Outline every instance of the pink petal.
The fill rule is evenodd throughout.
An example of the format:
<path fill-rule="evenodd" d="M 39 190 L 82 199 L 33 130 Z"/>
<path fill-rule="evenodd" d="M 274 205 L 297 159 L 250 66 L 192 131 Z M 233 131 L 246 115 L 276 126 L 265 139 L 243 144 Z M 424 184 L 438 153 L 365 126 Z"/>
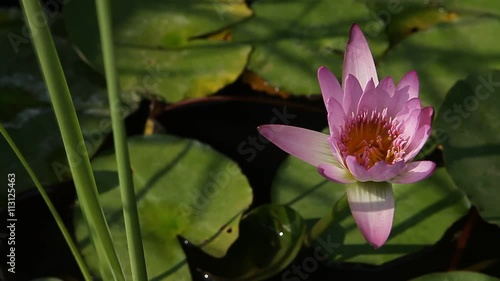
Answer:
<path fill-rule="evenodd" d="M 408 103 L 409 99 L 409 95 L 407 91 L 406 92 L 407 88 L 402 89 L 404 90 L 396 90 L 392 97 L 391 102 L 388 107 L 388 116 L 394 117 L 398 115 L 399 113 L 405 109 L 405 105 Z M 412 106 L 413 104 L 415 102 L 412 102 Z"/>
<path fill-rule="evenodd" d="M 363 34 L 358 25 L 355 24 L 351 27 L 349 40 L 346 47 L 343 66 L 343 83 L 345 83 L 349 74 L 353 75 L 358 79 L 360 84 L 364 89 L 372 77 L 376 85 L 378 82 L 378 78 L 373 58 L 367 42 Z"/>
<path fill-rule="evenodd" d="M 381 182 L 388 181 L 399 175 L 405 167 L 405 163 L 404 161 L 400 161 L 393 164 L 388 164 L 388 163 L 384 161 L 380 161 L 376 163 L 368 170 L 368 172 L 371 177 L 371 181 L 377 182 Z"/>
<path fill-rule="evenodd" d="M 405 159 L 407 161 L 412 160 L 418 153 L 425 143 L 429 137 L 431 132 L 431 122 L 433 111 L 433 107 L 424 107 L 420 112 L 418 119 L 418 127 L 417 131 L 413 134 L 411 134 L 408 140 L 408 145 L 405 151 L 406 152 Z"/>
<path fill-rule="evenodd" d="M 409 97 L 408 99 L 417 98 L 419 94 L 419 83 L 418 76 L 416 72 L 417 71 L 410 71 L 402 77 L 397 86 L 396 91 L 403 89 L 406 87 L 410 87 L 407 90 Z"/>
<path fill-rule="evenodd" d="M 433 161 L 418 161 L 412 162 L 407 164 L 405 168 L 400 175 L 390 181 L 391 183 L 404 184 L 413 183 L 424 179 L 428 177 L 432 174 L 435 169 L 436 165 Z"/>
<path fill-rule="evenodd" d="M 321 66 L 318 70 L 317 74 L 325 106 L 328 111 L 328 100 L 331 98 L 335 99 L 339 104 L 342 104 L 343 92 L 339 82 L 332 72 L 327 68 L 325 66 Z"/>
<path fill-rule="evenodd" d="M 385 109 L 392 105 L 392 99 L 388 92 L 381 88 L 377 88 L 371 91 L 364 92 L 360 99 L 358 106 L 357 113 L 367 108 L 371 114 L 371 111 L 381 112 Z"/>
<path fill-rule="evenodd" d="M 420 117 L 420 122 L 421 126 L 430 125 L 431 125 L 432 118 L 433 112 L 433 108 L 430 106 L 429 106 L 422 108 L 422 109 Z"/>
<path fill-rule="evenodd" d="M 342 167 L 337 166 L 339 165 L 325 164 L 320 164 L 318 167 L 318 172 L 324 177 L 333 182 L 340 183 L 352 183 L 356 181 L 349 172 Z"/>
<path fill-rule="evenodd" d="M 375 88 L 375 84 L 373 78 L 371 78 L 367 84 L 364 90 L 365 92 L 367 91 L 374 90 Z"/>
<path fill-rule="evenodd" d="M 399 119 L 402 124 L 402 133 L 404 137 L 408 140 L 412 139 L 418 130 L 419 126 L 420 119 L 421 109 L 417 109 L 410 112 L 410 113 L 406 115 L 407 119 L 399 118 Z"/>
<path fill-rule="evenodd" d="M 375 94 L 377 98 L 376 105 L 377 110 L 378 112 L 382 112 L 384 109 L 388 109 L 393 103 L 393 100 L 390 95 L 386 90 L 381 88 L 377 88 L 376 90 L 375 88 Z"/>
<path fill-rule="evenodd" d="M 380 161 L 376 163 L 368 170 L 357 161 L 356 157 L 350 155 L 346 157 L 346 164 L 348 169 L 357 181 L 364 182 L 370 181 L 375 182 L 381 182 L 388 181 L 396 177 L 402 172 L 405 167 L 405 161 L 400 161 L 393 164 L 389 164 L 384 161 Z"/>
<path fill-rule="evenodd" d="M 363 91 L 357 78 L 350 74 L 349 74 L 344 82 L 344 95 L 342 104 L 345 112 L 346 116 L 350 117 L 352 113 L 356 113 L 357 108 Z"/>
<path fill-rule="evenodd" d="M 346 118 L 344 111 L 341 105 L 338 101 L 334 99 L 330 99 L 328 102 L 327 109 L 328 113 L 327 117 L 330 131 L 330 135 L 339 135 L 340 129 L 344 126 Z"/>
<path fill-rule="evenodd" d="M 361 233 L 370 244 L 376 248 L 381 247 L 386 241 L 389 236 L 392 227 L 394 212 L 394 197 L 392 185 L 386 182 L 357 182 L 352 184 L 347 184 L 347 196 L 351 212 Z"/>
<path fill-rule="evenodd" d="M 376 110 L 377 98 L 375 94 L 375 90 L 371 90 L 371 91 L 364 91 L 360 99 L 356 110 L 356 114 L 358 114 L 362 111 L 366 109 L 370 112 L 373 110 Z"/>
<path fill-rule="evenodd" d="M 381 80 L 377 88 L 381 88 L 385 90 L 392 96 L 394 95 L 395 89 L 395 85 L 392 78 L 390 76 Z"/>
<path fill-rule="evenodd" d="M 344 160 L 336 139 L 336 135 L 331 135 L 328 139 L 332 153 L 339 164 L 345 169 L 347 169 L 345 165 Z"/>
<path fill-rule="evenodd" d="M 317 166 L 323 163 L 336 163 L 336 161 L 332 154 L 328 140 L 329 135 L 306 129 L 297 127 L 282 125 L 263 125 L 258 127 L 259 132 L 270 141 L 283 150 L 288 153 L 312 165 Z"/>
<path fill-rule="evenodd" d="M 367 169 L 359 164 L 355 156 L 349 155 L 348 157 L 347 155 L 345 162 L 347 166 L 347 167 L 356 180 L 362 182 L 371 181 L 371 176 Z"/>
<path fill-rule="evenodd" d="M 409 141 L 409 143 L 406 148 L 405 151 L 404 159 L 407 163 L 408 162 L 412 161 L 425 144 L 429 137 L 431 133 L 431 128 L 430 124 L 420 128 L 413 136 Z"/>
<path fill-rule="evenodd" d="M 418 98 L 414 98 L 409 100 L 404 104 L 404 105 L 402 109 L 400 109 L 400 111 L 396 113 L 396 118 L 403 120 L 405 120 L 409 117 L 408 114 L 415 110 L 420 109 L 421 109 L 421 100 Z M 390 115 L 393 116 L 395 115 Z"/>

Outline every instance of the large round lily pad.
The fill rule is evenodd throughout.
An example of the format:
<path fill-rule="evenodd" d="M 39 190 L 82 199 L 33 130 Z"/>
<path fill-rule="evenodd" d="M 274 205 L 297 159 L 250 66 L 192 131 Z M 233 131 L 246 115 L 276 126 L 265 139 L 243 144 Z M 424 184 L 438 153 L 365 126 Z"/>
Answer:
<path fill-rule="evenodd" d="M 323 247 L 325 241 L 330 245 L 335 245 L 334 250 L 326 249 L 330 261 L 341 262 L 359 262 L 375 264 L 380 264 L 419 250 L 437 242 L 452 223 L 467 213 L 469 206 L 468 201 L 454 185 L 444 169 L 439 169 L 429 178 L 418 183 L 403 185 L 393 185 L 396 205 L 393 227 L 389 239 L 385 245 L 376 250 L 365 241 L 355 223 L 349 210 L 339 212 L 338 221 L 324 233 L 318 246 Z M 315 167 L 290 156 L 280 168 L 273 184 L 272 195 L 273 202 L 285 204 L 296 210 L 312 225 L 331 210 L 336 201 L 345 193 L 345 186 L 328 181 L 318 174 Z"/>
<path fill-rule="evenodd" d="M 116 61 L 116 65 L 123 90 L 159 95 L 166 102 L 173 102 L 212 94 L 226 85 L 235 81 L 244 69 L 251 49 L 248 45 L 238 45 L 198 38 L 203 35 L 218 31 L 251 15 L 251 11 L 242 0 L 227 1 L 223 0 L 196 0 L 192 1 L 176 0 L 161 1 L 157 0 L 140 1 L 136 0 L 111 1 Z M 102 73 L 103 65 L 95 6 L 94 1 L 76 0 L 65 5 L 64 14 L 69 36 L 88 61 Z"/>
<path fill-rule="evenodd" d="M 443 145 L 446 168 L 457 186 L 464 191 L 473 204 L 477 206 L 483 218 L 493 223 L 500 224 L 500 190 L 497 185 L 500 180 L 500 113 L 498 109 L 500 102 L 500 71 L 484 71 L 469 75 L 465 80 L 458 81 L 448 93 L 437 117 L 434 129 L 436 139 Z"/>
<path fill-rule="evenodd" d="M 195 141 L 162 135 L 155 135 L 146 137 L 136 137 L 129 139 L 131 162 L 145 252 L 148 275 L 151 280 L 191 280 L 186 257 L 177 237 L 182 236 L 211 255 L 221 258 L 238 236 L 240 218 L 252 201 L 252 191 L 246 178 L 235 163 L 207 146 Z M 119 258 L 125 269 L 127 280 L 131 280 L 127 248 L 115 159 L 115 154 L 99 155 L 91 162 L 101 196 L 101 203 L 108 221 Z M 94 274 L 98 273 L 97 256 L 91 244 L 87 226 L 78 207 L 75 216 L 76 237 L 81 251 Z"/>

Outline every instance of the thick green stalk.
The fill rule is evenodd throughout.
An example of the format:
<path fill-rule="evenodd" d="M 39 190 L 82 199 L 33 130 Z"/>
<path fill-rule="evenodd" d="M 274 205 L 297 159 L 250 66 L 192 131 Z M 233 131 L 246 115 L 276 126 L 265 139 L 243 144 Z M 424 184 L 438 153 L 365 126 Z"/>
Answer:
<path fill-rule="evenodd" d="M 124 220 L 132 274 L 133 280 L 142 281 L 147 281 L 147 274 L 138 213 L 131 169 L 124 122 L 119 110 L 122 103 L 120 96 L 113 44 L 113 38 L 111 22 L 110 0 L 96 0 L 96 5 L 100 34 L 108 92 L 112 123 L 114 144 L 115 148 L 121 195 L 123 206 Z"/>
<path fill-rule="evenodd" d="M 31 168 L 9 135 L 2 124 L 0 122 L 0 131 L 30 176 L 41 195 L 64 237 L 80 269 L 85 280 L 91 281 L 92 277 L 87 267 L 74 242 L 71 237 L 70 233 L 64 224 L 56 209 L 52 203 L 49 196 L 45 191 L 40 182 Z"/>
<path fill-rule="evenodd" d="M 82 210 L 89 226 L 95 246 L 101 248 L 105 254 L 105 258 L 102 262 L 106 262 L 112 273 L 115 280 L 124 280 L 124 275 L 115 250 L 113 244 L 112 238 L 100 204 L 96 185 L 82 133 L 55 46 L 43 12 L 38 0 L 22 0 L 22 4 L 28 25 L 32 36 L 32 40 L 50 96 L 65 148 L 78 197 L 81 202 Z"/>

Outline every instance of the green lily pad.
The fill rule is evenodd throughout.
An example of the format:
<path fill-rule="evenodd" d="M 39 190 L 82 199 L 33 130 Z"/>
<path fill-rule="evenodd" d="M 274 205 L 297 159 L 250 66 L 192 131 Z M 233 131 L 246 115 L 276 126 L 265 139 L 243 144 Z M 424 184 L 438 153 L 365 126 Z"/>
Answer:
<path fill-rule="evenodd" d="M 211 279 L 218 280 L 232 280 L 236 281 L 251 280 L 263 280 L 272 276 L 284 269 L 296 256 L 302 247 L 306 227 L 304 222 L 300 215 L 292 209 L 286 206 L 274 204 L 262 205 L 248 212 L 242 220 L 240 226 L 241 233 L 237 240 L 230 248 L 226 256 L 220 259 L 206 257 L 199 263 L 200 267 L 209 271 L 211 275 Z"/>
<path fill-rule="evenodd" d="M 236 42 L 252 43 L 254 48 L 249 61 L 248 68 L 258 74 L 271 85 L 293 94 L 300 95 L 318 94 L 320 91 L 316 76 L 317 69 L 323 65 L 329 67 L 337 76 L 341 77 L 343 54 L 351 25 L 356 22 L 363 28 L 365 23 L 369 21 L 379 21 L 374 17 L 370 16 L 366 7 L 361 3 L 348 0 L 342 0 L 330 1 L 326 0 L 308 1 L 303 0 L 281 1 L 257 1 L 252 6 L 255 12 L 254 18 L 234 27 L 233 38 Z M 378 38 L 376 34 L 366 34 L 373 52 L 380 53 L 388 44 Z"/>
<path fill-rule="evenodd" d="M 500 279 L 480 273 L 475 272 L 459 271 L 454 272 L 438 273 L 434 273 L 409 280 L 411 281 L 500 281 Z"/>
<path fill-rule="evenodd" d="M 496 35 L 500 27 L 500 20 L 487 18 L 475 18 L 467 21 L 463 20 L 458 20 L 454 23 L 439 25 L 425 31 L 419 32 L 394 46 L 383 59 L 379 61 L 378 68 L 380 76 L 391 76 L 397 80 L 410 70 L 416 70 L 420 79 L 420 97 L 425 105 L 432 105 L 437 109 L 443 101 L 447 91 L 457 80 L 465 77 L 470 73 L 479 69 L 500 67 L 500 49 L 497 48 L 499 41 Z"/>
<path fill-rule="evenodd" d="M 1 34 L 0 47 L 0 59 L 2 63 L 0 67 L 0 120 L 19 148 L 43 185 L 52 185 L 71 178 L 69 167 L 61 137 L 44 80 L 29 38 L 23 36 L 22 22 L 13 20 L 5 24 L 0 30 Z M 70 44 L 64 38 L 54 37 L 63 69 L 69 86 L 85 140 L 85 144 L 75 149 L 80 152 L 81 147 L 86 146 L 91 157 L 100 146 L 111 129 L 109 109 L 105 85 L 101 77 L 82 62 Z M 0 151 L 2 151 L 1 173 L 16 173 L 17 180 L 16 184 L 17 192 L 21 192 L 35 186 L 6 141 L 0 136 Z M 137 96 L 130 93 L 123 96 L 124 103 L 121 107 L 121 112 L 124 118 L 137 107 L 139 100 Z M 2 189 L 1 194 L 5 194 L 6 190 Z"/>
<path fill-rule="evenodd" d="M 416 251 L 437 242 L 452 223 L 467 213 L 469 206 L 468 201 L 454 185 L 444 169 L 438 169 L 431 177 L 418 183 L 403 185 L 393 184 L 396 206 L 393 227 L 389 239 L 385 245 L 376 250 L 368 244 L 359 231 L 349 210 L 339 213 L 336 223 L 329 228 L 320 238 L 317 246 L 321 247 L 335 245 L 334 250 L 328 249 L 329 260 L 336 262 L 358 262 L 374 264 L 381 264 Z M 312 225 L 331 210 L 336 201 L 345 193 L 345 186 L 327 181 L 319 174 L 315 167 L 293 157 L 289 157 L 279 169 L 272 187 L 272 202 L 284 204 L 296 210 Z"/>
<path fill-rule="evenodd" d="M 123 90 L 139 92 L 145 94 L 155 94 L 168 103 L 212 94 L 226 85 L 235 81 L 245 67 L 251 48 L 247 45 L 236 44 L 199 38 L 201 36 L 218 31 L 251 15 L 251 11 L 242 0 L 227 1 L 223 0 L 200 0 L 194 1 L 172 0 L 165 1 L 153 0 L 143 1 L 130 0 L 111 3 L 116 60 L 116 65 Z M 64 16 L 69 36 L 92 66 L 103 72 L 103 63 L 94 1 L 76 0 L 65 5 Z"/>
<path fill-rule="evenodd" d="M 464 191 L 472 203 L 478 207 L 483 218 L 493 223 L 500 224 L 500 191 L 497 186 L 500 179 L 500 113 L 498 109 L 500 102 L 500 96 L 498 92 L 500 84 L 500 71 L 485 71 L 472 74 L 465 79 L 458 81 L 448 93 L 436 120 L 434 129 L 437 140 L 443 145 L 443 151 L 446 168 L 453 180 L 460 189 Z"/>
<path fill-rule="evenodd" d="M 189 269 L 184 252 L 178 239 L 179 234 L 211 255 L 221 258 L 238 236 L 240 218 L 252 201 L 252 190 L 246 178 L 235 163 L 207 146 L 195 141 L 162 135 L 129 138 L 131 165 L 136 192 L 148 274 L 149 278 L 156 280 L 191 280 Z M 124 267 L 127 280 L 131 280 L 127 248 L 115 159 L 115 154 L 99 155 L 92 164 L 100 194 L 101 201 L 121 263 Z M 75 218 L 76 238 L 82 253 L 93 273 L 98 275 L 98 266 L 96 253 L 90 243 L 88 230 L 80 211 L 76 211 Z"/>

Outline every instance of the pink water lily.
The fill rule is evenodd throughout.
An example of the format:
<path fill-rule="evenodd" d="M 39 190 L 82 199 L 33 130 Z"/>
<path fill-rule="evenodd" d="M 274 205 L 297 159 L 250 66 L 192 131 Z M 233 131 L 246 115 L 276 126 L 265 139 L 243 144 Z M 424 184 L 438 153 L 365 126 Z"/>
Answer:
<path fill-rule="evenodd" d="M 323 66 L 318 69 L 318 78 L 324 102 L 328 113 L 329 135 L 307 129 L 282 125 L 263 125 L 258 128 L 259 132 L 276 145 L 288 153 L 316 167 L 322 176 L 333 182 L 346 184 L 347 197 L 352 214 L 362 234 L 368 242 L 377 248 L 385 243 L 392 227 L 394 212 L 394 198 L 392 183 L 412 183 L 423 179 L 431 175 L 435 168 L 435 162 L 413 160 L 430 135 L 433 109 L 429 107 L 422 108 L 419 93 L 419 82 L 416 72 L 410 71 L 395 85 L 390 76 L 379 82 L 373 58 L 366 39 L 357 25 L 353 25 L 350 31 L 350 37 L 346 47 L 342 77 L 342 87 L 332 72 Z"/>

